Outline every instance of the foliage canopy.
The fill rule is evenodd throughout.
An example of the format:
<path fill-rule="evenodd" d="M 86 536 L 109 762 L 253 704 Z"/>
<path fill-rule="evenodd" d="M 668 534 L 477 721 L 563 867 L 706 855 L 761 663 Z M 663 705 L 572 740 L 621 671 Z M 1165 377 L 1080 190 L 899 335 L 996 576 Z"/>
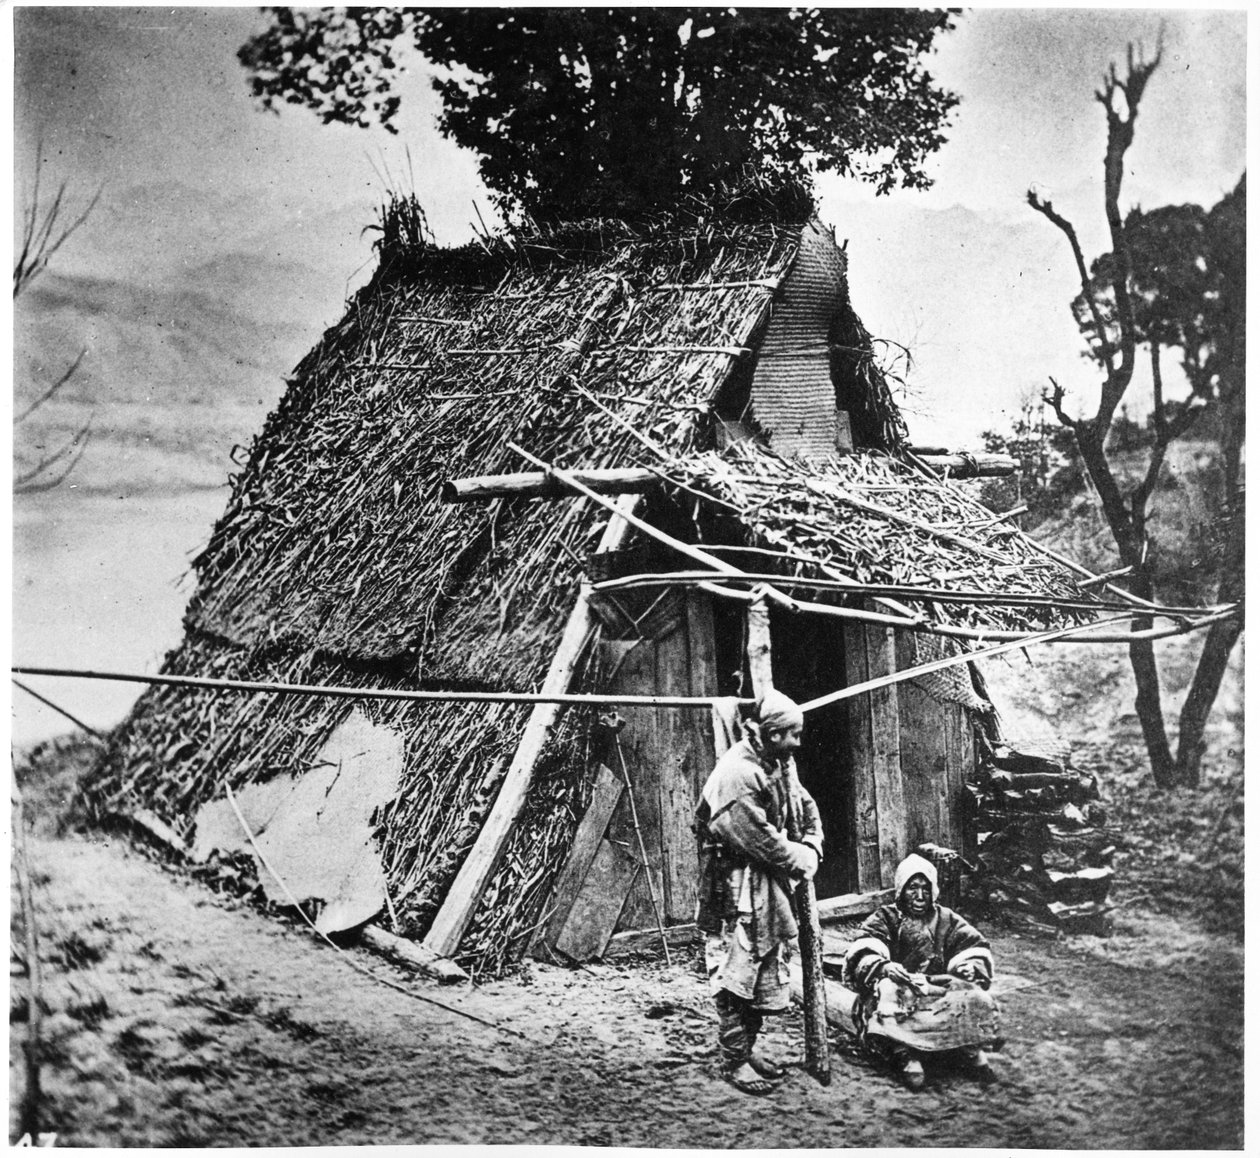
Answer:
<path fill-rule="evenodd" d="M 1233 373 L 1241 374 L 1242 322 L 1245 315 L 1245 174 L 1236 187 L 1210 210 L 1191 204 L 1164 206 L 1153 210 L 1133 209 L 1125 217 L 1124 234 L 1129 260 L 1129 287 L 1137 342 L 1177 350 L 1193 396 L 1185 403 L 1165 402 L 1171 420 L 1189 404 L 1201 408 L 1234 388 Z M 1089 345 L 1089 357 L 1104 361 L 1120 342 L 1115 304 L 1116 255 L 1109 251 L 1091 263 L 1089 293 L 1099 309 L 1095 318 L 1084 289 L 1073 302 L 1074 315 Z"/>
<path fill-rule="evenodd" d="M 875 9 L 539 8 L 268 10 L 268 26 L 239 50 L 256 99 L 268 110 L 283 101 L 312 109 L 325 121 L 396 128 L 401 51 L 413 46 L 438 68 L 442 133 L 481 155 L 481 175 L 505 207 L 544 220 L 600 214 L 634 215 L 733 182 L 751 171 L 798 179 L 805 170 L 831 171 L 873 182 L 879 191 L 930 185 L 923 163 L 940 146 L 956 96 L 938 86 L 922 62 L 937 34 L 953 26 L 951 10 Z"/>

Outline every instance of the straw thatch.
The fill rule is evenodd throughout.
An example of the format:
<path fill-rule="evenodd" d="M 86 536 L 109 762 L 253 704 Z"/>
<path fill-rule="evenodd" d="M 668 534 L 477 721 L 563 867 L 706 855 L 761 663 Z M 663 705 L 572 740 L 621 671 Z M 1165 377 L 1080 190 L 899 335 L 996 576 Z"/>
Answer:
<path fill-rule="evenodd" d="M 761 543 L 797 542 L 822 564 L 859 575 L 918 576 L 915 549 L 886 532 L 861 545 L 874 526 L 841 503 L 821 510 L 827 487 L 858 482 L 851 463 L 806 476 L 768 457 L 705 457 L 718 443 L 710 404 L 731 377 L 746 371 L 811 207 L 795 195 L 747 196 L 638 227 L 604 221 L 444 252 L 425 245 L 418 217 L 397 206 L 386 218 L 378 273 L 295 372 L 284 398 L 254 443 L 222 517 L 195 563 L 198 581 L 181 646 L 168 657 L 165 672 L 357 687 L 534 690 L 541 682 L 572 606 L 583 566 L 609 517 L 589 500 L 444 505 L 438 491 L 447 478 L 520 470 L 510 441 L 559 466 L 616 467 L 665 460 L 679 466 L 681 482 L 735 504 L 745 529 Z M 187 839 L 198 807 L 224 790 L 306 770 L 352 707 L 346 700 L 156 688 L 143 695 L 84 790 L 98 817 L 148 809 Z M 375 818 L 392 906 L 404 935 L 423 936 L 490 806 L 529 712 L 519 705 L 369 703 L 369 718 L 400 730 L 406 741 L 401 793 Z M 496 970 L 521 952 L 543 914 L 547 890 L 587 799 L 583 714 L 570 710 L 545 753 L 523 818 L 465 936 L 459 959 L 475 969 Z M 845 300 L 832 328 L 837 382 L 862 440 L 887 452 L 900 449 L 905 431 L 860 323 Z M 771 496 L 755 510 L 754 462 L 783 484 L 806 483 L 796 500 Z M 864 478 L 909 486 L 899 467 L 863 458 Z M 936 544 L 929 575 L 973 562 Z M 942 493 L 932 514 L 974 529 Z M 1055 584 L 1041 573 L 1030 581 L 1039 591 Z M 994 567 L 992 582 L 1015 580 Z"/>
<path fill-rule="evenodd" d="M 816 462 L 782 458 L 768 448 L 741 442 L 721 453 L 707 452 L 671 459 L 657 469 L 683 494 L 705 497 L 716 509 L 737 520 L 759 553 L 742 558 L 726 557 L 753 571 L 773 570 L 788 577 L 845 579 L 864 584 L 880 584 L 1091 603 L 1067 569 L 1047 556 L 1013 524 L 997 517 L 961 486 L 937 479 L 912 463 L 872 450 Z M 933 623 L 977 630 L 1041 630 L 1085 618 L 1084 614 L 1047 602 L 1028 605 L 924 600 L 903 592 L 898 600 Z M 766 549 L 778 554 L 768 563 Z"/>

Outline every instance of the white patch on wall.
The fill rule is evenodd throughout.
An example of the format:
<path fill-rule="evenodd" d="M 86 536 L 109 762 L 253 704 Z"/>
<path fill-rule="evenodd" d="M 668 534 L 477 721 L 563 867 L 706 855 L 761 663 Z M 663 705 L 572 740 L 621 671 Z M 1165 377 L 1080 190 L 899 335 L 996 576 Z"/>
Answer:
<path fill-rule="evenodd" d="M 325 934 L 359 925 L 369 920 L 386 905 L 386 879 L 371 821 L 374 812 L 396 796 L 403 768 L 404 740 L 394 729 L 373 724 L 356 708 L 329 738 L 310 770 L 298 777 L 282 777 L 237 791 L 236 800 L 262 855 L 297 901 L 320 900 L 325 902 L 315 926 Z M 284 905 L 292 902 L 252 847 L 230 803 L 225 799 L 205 803 L 197 813 L 192 858 L 203 863 L 213 853 L 249 852 L 254 858 L 267 899 Z"/>

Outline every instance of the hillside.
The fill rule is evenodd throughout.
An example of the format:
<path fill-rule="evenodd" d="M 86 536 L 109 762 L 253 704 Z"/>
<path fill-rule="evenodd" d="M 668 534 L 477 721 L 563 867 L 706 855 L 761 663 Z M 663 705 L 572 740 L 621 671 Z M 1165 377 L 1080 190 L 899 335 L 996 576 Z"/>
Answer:
<path fill-rule="evenodd" d="M 55 447 L 92 419 L 91 441 L 72 482 L 81 491 L 107 490 L 116 495 L 221 484 L 231 466 L 228 456 L 233 444 L 248 441 L 281 395 L 284 376 L 319 335 L 306 301 L 291 293 L 291 286 L 317 281 L 318 273 L 295 262 L 251 266 L 245 259 L 225 257 L 191 272 L 179 281 L 160 284 L 45 273 L 15 304 L 15 403 L 18 413 L 47 389 L 84 352 L 80 368 L 56 397 L 15 430 L 15 455 L 28 461 L 42 447 Z"/>

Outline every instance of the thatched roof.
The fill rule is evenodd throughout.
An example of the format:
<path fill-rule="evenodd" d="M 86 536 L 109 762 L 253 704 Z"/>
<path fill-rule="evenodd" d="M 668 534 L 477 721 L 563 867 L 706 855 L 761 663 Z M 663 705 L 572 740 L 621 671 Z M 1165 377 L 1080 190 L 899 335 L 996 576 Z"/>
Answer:
<path fill-rule="evenodd" d="M 717 425 L 709 406 L 722 387 L 748 372 L 777 287 L 791 268 L 809 205 L 782 203 L 687 215 L 637 227 L 606 221 L 446 252 L 391 234 L 377 275 L 295 372 L 284 398 L 254 443 L 211 540 L 195 561 L 198 585 L 186 617 L 187 638 L 164 665 L 167 673 L 344 686 L 536 689 L 547 668 L 607 513 L 586 500 L 447 505 L 438 496 L 447 478 L 520 470 L 510 440 L 558 466 L 613 467 L 665 460 L 679 465 L 679 481 L 731 502 L 758 543 L 793 542 L 846 572 L 896 577 L 918 574 L 916 537 L 882 529 L 843 503 L 818 516 L 827 488 L 853 484 L 857 460 L 815 472 L 767 458 L 757 469 L 803 485 L 795 498 L 781 494 L 754 510 L 748 456 L 716 459 Z M 307 768 L 350 709 L 345 701 L 165 688 L 145 693 L 86 789 L 98 815 L 149 809 L 187 837 L 197 807 L 223 791 Z M 390 895 L 404 933 L 423 936 L 479 825 L 524 727 L 524 707 L 371 702 L 367 714 L 407 737 L 400 796 L 377 818 Z M 524 817 L 465 937 L 459 959 L 492 970 L 522 952 L 586 799 L 581 719 L 571 711 L 541 763 Z M 846 300 L 839 304 L 833 337 L 856 436 L 867 447 L 898 450 L 905 432 L 871 352 L 871 341 Z M 1061 578 L 1041 570 L 1025 581 L 991 566 L 990 579 L 1056 590 Z M 937 544 L 928 579 L 972 561 Z M 862 458 L 867 478 L 883 471 L 905 491 L 898 467 Z M 1029 561 L 1008 543 L 1004 560 Z M 936 514 L 955 519 L 942 496 Z"/>
<path fill-rule="evenodd" d="M 637 233 L 622 225 L 602 225 L 518 243 L 415 255 L 409 269 L 396 264 L 356 300 L 346 318 L 299 367 L 289 392 L 263 431 L 209 544 L 195 562 L 200 580 L 189 625 L 245 647 L 267 643 L 306 647 L 351 659 L 412 662 L 423 679 L 520 686 L 537 677 L 576 586 L 578 567 L 606 517 L 586 504 L 447 506 L 437 496 L 451 474 L 491 474 L 521 467 L 506 445 L 512 439 L 558 465 L 616 466 L 636 461 L 643 451 L 632 432 L 610 419 L 605 407 L 652 440 L 681 453 L 705 445 L 704 408 L 733 369 L 747 359 L 774 292 L 793 259 L 800 223 L 729 224 L 700 220 Z"/>
<path fill-rule="evenodd" d="M 1050 557 L 1014 525 L 983 506 L 966 487 L 944 481 L 909 460 L 872 450 L 818 461 L 785 458 L 752 443 L 740 443 L 722 453 L 706 452 L 670 459 L 656 469 L 683 495 L 701 497 L 741 526 L 756 554 L 724 556 L 746 570 L 859 584 L 921 589 L 946 595 L 935 600 L 904 589 L 896 593 L 898 601 L 933 624 L 977 631 L 1033 631 L 1059 626 L 1078 617 L 1062 608 L 1065 601 L 1085 607 L 1098 601 L 1081 590 L 1070 570 Z M 991 601 L 989 597 L 1027 596 L 1026 603 Z M 825 599 L 845 598 L 845 587 L 835 587 Z"/>

